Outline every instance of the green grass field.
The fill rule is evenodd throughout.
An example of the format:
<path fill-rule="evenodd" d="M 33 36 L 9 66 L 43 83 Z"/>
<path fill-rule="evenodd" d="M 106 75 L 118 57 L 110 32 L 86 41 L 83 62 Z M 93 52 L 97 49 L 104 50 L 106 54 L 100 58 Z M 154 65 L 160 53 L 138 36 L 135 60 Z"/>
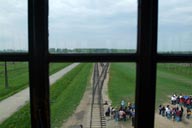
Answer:
<path fill-rule="evenodd" d="M 63 122 L 63 120 L 66 120 L 73 112 L 79 103 L 84 93 L 86 86 L 90 85 L 91 74 L 93 69 L 91 68 L 93 68 L 92 64 L 88 63 L 84 64 L 81 64 L 65 75 L 62 79 L 58 80 L 55 84 L 51 86 L 50 93 L 51 113 L 51 127 L 54 128 L 61 126 Z M 26 105 L 6 120 L 0 125 L 0 128 L 30 128 L 30 114 L 29 103 Z"/>
<path fill-rule="evenodd" d="M 119 106 L 122 99 L 124 99 L 126 102 L 129 101 L 133 102 L 134 101 L 135 91 L 135 83 L 136 77 L 135 66 L 137 66 L 133 63 L 112 63 L 110 66 L 109 86 L 109 96 L 112 101 L 112 105 L 115 106 Z"/>
<path fill-rule="evenodd" d="M 72 114 L 76 107 L 78 105 L 91 76 L 92 64 L 82 64 L 67 74 L 64 78 L 60 80 L 51 87 L 51 95 L 50 99 L 51 103 L 51 127 L 55 128 L 60 126 L 63 122 L 65 120 Z M 170 101 L 169 96 L 174 93 L 178 94 L 182 93 L 184 95 L 191 95 L 192 85 L 192 67 L 187 67 L 182 65 L 174 64 L 158 64 L 157 76 L 156 97 L 156 106 L 158 107 L 159 104 L 166 103 Z M 111 63 L 110 67 L 109 86 L 109 96 L 112 101 L 112 106 L 119 106 L 122 99 L 123 99 L 127 102 L 128 101 L 135 102 L 136 67 L 136 63 Z M 29 128 L 30 124 L 29 104 L 28 104 L 0 125 L 1 128 L 13 128 L 11 127 L 19 128 L 23 126 L 22 128 Z"/>
<path fill-rule="evenodd" d="M 8 78 L 9 87 L 7 88 L 5 88 L 5 81 L 4 70 L 4 66 L 3 64 L 5 63 L 0 63 L 1 67 L 0 65 L 0 100 L 4 99 L 11 95 L 12 95 L 28 86 L 28 70 L 27 66 L 28 68 L 28 63 L 24 62 L 17 62 L 11 63 L 13 62 L 7 62 Z"/>
<path fill-rule="evenodd" d="M 179 95 L 180 94 L 187 95 L 191 95 L 192 85 L 192 67 L 175 64 L 171 64 L 170 63 L 166 64 L 158 64 L 157 75 L 156 97 L 156 107 L 160 104 L 170 102 L 170 100 L 169 96 L 175 93 Z M 134 63 L 112 63 L 110 69 L 109 91 L 109 96 L 112 101 L 112 104 L 116 106 L 118 105 L 119 106 L 122 99 L 123 99 L 127 102 L 129 101 L 134 102 L 135 96 L 135 84 L 136 84 L 135 80 L 135 76 L 136 68 Z"/>
<path fill-rule="evenodd" d="M 4 62 L 0 62 L 0 101 L 16 93 L 29 86 L 29 78 L 28 63 L 26 62 L 7 62 L 8 78 L 8 83 L 9 87 L 7 88 L 5 88 L 5 84 L 4 67 Z M 56 72 L 69 65 L 71 63 L 51 63 L 50 66 L 50 75 L 55 73 Z"/>
<path fill-rule="evenodd" d="M 187 95 L 192 95 L 192 91 L 191 93 L 192 87 L 192 67 L 188 67 L 176 64 L 158 64 L 157 78 L 156 97 L 156 106 L 160 105 L 159 104 L 167 103 L 169 102 L 170 104 L 170 96 L 174 94 L 180 95 L 178 94 Z M 173 68 L 170 68 L 171 67 Z"/>

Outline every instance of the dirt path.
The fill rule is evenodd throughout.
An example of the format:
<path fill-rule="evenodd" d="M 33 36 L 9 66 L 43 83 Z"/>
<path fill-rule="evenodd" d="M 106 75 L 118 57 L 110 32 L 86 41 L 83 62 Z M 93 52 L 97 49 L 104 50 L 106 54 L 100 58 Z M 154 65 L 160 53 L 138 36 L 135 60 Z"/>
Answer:
<path fill-rule="evenodd" d="M 0 123 L 2 122 L 9 117 L 14 113 L 20 109 L 21 107 L 25 105 L 28 100 L 29 102 L 29 87 L 17 93 L 12 96 L 11 96 L 6 99 L 1 101 L 0 104 Z M 74 63 L 59 71 L 49 77 L 50 83 L 51 86 L 54 83 L 64 75 L 79 64 L 80 63 Z"/>
<path fill-rule="evenodd" d="M 186 109 L 187 108 L 183 107 L 184 111 L 183 118 L 182 116 L 182 121 L 178 122 L 174 120 L 170 119 L 167 119 L 167 118 L 160 115 L 156 112 L 155 115 L 155 128 L 192 128 L 192 118 L 188 119 L 186 117 Z M 162 105 L 167 106 L 165 105 L 170 105 L 171 108 L 175 107 L 177 107 L 168 103 L 165 103 Z"/>
<path fill-rule="evenodd" d="M 169 119 L 165 118 L 167 117 L 162 117 L 160 114 L 159 116 L 156 112 L 155 117 L 155 128 L 190 128 L 192 127 L 192 123 L 191 119 L 186 119 L 184 116 L 183 119 L 181 122 L 177 122 L 173 120 Z"/>

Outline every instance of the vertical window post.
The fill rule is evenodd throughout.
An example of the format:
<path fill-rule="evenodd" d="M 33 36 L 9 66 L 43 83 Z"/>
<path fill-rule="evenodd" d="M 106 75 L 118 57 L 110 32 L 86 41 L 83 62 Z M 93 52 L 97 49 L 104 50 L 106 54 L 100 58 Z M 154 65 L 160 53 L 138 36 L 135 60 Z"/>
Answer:
<path fill-rule="evenodd" d="M 32 128 L 50 128 L 50 122 L 49 91 L 49 85 L 48 56 L 48 0 L 29 0 L 28 3 L 28 17 L 29 29 L 28 27 L 29 35 L 29 56 L 30 54 L 29 63 L 30 87 L 30 91 L 31 121 Z"/>
<path fill-rule="evenodd" d="M 156 80 L 156 67 L 157 45 L 157 29 L 158 1 L 156 0 L 139 0 L 138 7 L 138 49 L 137 53 L 139 58 L 138 57 L 137 66 L 137 71 L 136 102 L 136 128 L 140 128 L 144 127 L 149 128 L 153 128 L 154 126 L 154 112 L 155 102 Z"/>

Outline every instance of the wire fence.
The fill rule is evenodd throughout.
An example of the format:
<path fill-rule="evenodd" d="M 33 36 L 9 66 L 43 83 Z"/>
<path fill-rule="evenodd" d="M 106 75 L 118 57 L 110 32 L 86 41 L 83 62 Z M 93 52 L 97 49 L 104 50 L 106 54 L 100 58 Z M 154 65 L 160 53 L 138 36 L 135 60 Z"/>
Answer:
<path fill-rule="evenodd" d="M 0 87 L 5 86 L 5 88 L 9 87 L 9 85 L 14 85 L 15 87 L 15 84 L 23 84 L 24 81 L 25 85 L 28 81 L 28 63 L 26 62 L 0 62 Z"/>

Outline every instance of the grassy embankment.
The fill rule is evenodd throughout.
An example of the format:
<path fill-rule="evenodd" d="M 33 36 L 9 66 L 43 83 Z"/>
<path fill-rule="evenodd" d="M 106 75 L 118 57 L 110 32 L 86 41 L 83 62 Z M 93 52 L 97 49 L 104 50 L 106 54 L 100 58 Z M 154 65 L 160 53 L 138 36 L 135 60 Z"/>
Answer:
<path fill-rule="evenodd" d="M 7 62 L 8 80 L 8 88 L 5 88 L 4 63 L 5 62 L 0 62 L 0 101 L 16 93 L 29 86 L 29 78 L 28 63 L 26 62 Z M 69 65 L 71 63 L 51 63 L 50 66 L 50 75 L 55 73 L 56 72 Z"/>
<path fill-rule="evenodd" d="M 81 64 L 68 73 L 61 79 L 51 86 L 50 92 L 51 110 L 51 127 L 54 128 L 61 126 L 63 122 L 63 120 L 66 120 L 73 112 L 79 103 L 84 93 L 86 86 L 89 84 L 91 76 L 92 70 L 92 64 L 87 63 L 85 64 Z M 11 127 L 18 128 L 29 128 L 30 126 L 30 121 L 29 104 L 27 104 L 0 125 L 1 128 L 13 128 Z"/>
<path fill-rule="evenodd" d="M 158 64 L 157 77 L 156 98 L 156 106 L 163 103 L 170 102 L 170 100 L 169 96 L 175 93 L 179 95 L 181 93 L 184 95 L 191 95 L 192 85 L 192 67 L 175 64 Z M 109 96 L 115 106 L 119 106 L 122 99 L 123 99 L 127 102 L 128 101 L 134 102 L 135 94 L 135 73 L 136 71 L 135 64 L 131 63 L 112 63 L 111 66 L 110 71 L 109 92 Z"/>

